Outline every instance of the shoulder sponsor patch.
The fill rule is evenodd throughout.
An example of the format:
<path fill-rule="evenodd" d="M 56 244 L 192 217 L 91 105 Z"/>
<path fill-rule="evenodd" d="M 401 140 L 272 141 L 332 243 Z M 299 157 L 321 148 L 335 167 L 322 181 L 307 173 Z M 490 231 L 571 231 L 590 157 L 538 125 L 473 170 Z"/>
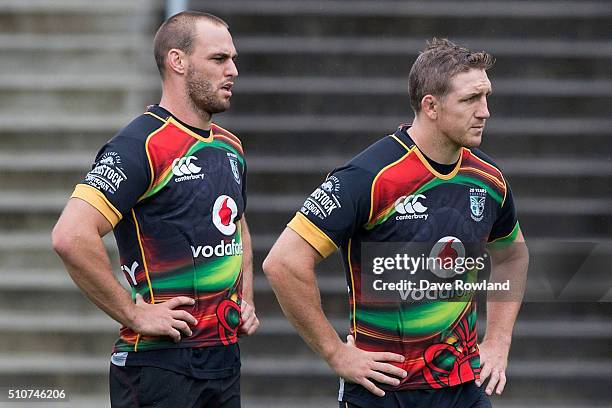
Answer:
<path fill-rule="evenodd" d="M 113 195 L 119 188 L 122 182 L 127 180 L 127 176 L 124 172 L 121 157 L 118 153 L 112 151 L 104 153 L 95 165 L 93 169 L 89 172 L 85 178 L 85 183 L 102 191 Z"/>
<path fill-rule="evenodd" d="M 300 211 L 305 215 L 312 214 L 323 220 L 330 216 L 334 210 L 342 207 L 339 198 L 338 198 L 341 187 L 340 181 L 336 176 L 331 176 L 307 198 Z"/>

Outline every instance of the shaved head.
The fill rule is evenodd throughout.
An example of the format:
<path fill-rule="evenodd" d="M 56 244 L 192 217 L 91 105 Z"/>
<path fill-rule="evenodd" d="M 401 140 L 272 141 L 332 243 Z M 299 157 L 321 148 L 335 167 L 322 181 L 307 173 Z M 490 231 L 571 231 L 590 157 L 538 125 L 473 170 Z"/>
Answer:
<path fill-rule="evenodd" d="M 218 26 L 228 28 L 227 23 L 218 17 L 208 13 L 193 11 L 185 11 L 170 17 L 162 24 L 155 35 L 154 44 L 154 54 L 157 66 L 163 80 L 165 73 L 165 68 L 166 56 L 171 49 L 178 49 L 182 51 L 187 55 L 191 55 L 194 45 L 194 41 L 196 33 L 196 23 L 199 21 L 205 21 Z"/>

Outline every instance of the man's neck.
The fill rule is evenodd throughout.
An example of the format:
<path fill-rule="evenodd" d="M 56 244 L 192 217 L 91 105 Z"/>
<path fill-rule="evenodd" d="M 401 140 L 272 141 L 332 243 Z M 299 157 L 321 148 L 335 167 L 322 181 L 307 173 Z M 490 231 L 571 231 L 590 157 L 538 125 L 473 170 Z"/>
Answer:
<path fill-rule="evenodd" d="M 159 105 L 170 112 L 182 122 L 196 128 L 203 129 L 209 129 L 211 125 L 211 115 L 198 109 L 185 97 L 181 97 L 167 92 L 163 92 Z"/>
<path fill-rule="evenodd" d="M 408 130 L 409 135 L 423 154 L 435 162 L 442 164 L 452 164 L 458 162 L 460 155 L 461 147 L 449 142 L 438 130 L 422 122 L 415 118 L 413 124 Z"/>

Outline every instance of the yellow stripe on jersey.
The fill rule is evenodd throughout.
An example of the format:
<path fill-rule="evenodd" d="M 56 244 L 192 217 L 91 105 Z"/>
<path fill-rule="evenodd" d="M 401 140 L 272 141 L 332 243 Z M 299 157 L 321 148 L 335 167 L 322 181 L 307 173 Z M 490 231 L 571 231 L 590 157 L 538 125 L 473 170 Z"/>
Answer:
<path fill-rule="evenodd" d="M 209 143 L 213 141 L 214 139 L 212 129 L 212 127 L 209 131 L 209 135 L 208 137 L 204 137 L 193 131 L 182 124 L 172 117 L 171 116 L 168 120 L 169 123 L 171 123 L 178 128 L 190 136 L 195 138 L 203 142 Z"/>
<path fill-rule="evenodd" d="M 357 335 L 356 312 L 356 296 L 354 280 L 351 255 L 352 242 L 352 238 L 348 241 L 347 253 L 348 263 L 351 281 L 351 293 L 353 302 L 352 315 L 352 320 L 354 336 L 354 339 L 357 340 Z"/>
<path fill-rule="evenodd" d="M 294 231 L 309 243 L 323 258 L 327 257 L 337 250 L 338 248 L 334 242 L 305 216 L 298 211 L 295 216 L 286 226 Z"/>
<path fill-rule="evenodd" d="M 85 184 L 78 184 L 71 196 L 71 198 L 78 198 L 87 202 L 99 211 L 111 224 L 113 228 L 117 225 L 122 218 L 122 214 L 109 202 L 102 192 L 95 188 Z"/>
<path fill-rule="evenodd" d="M 419 159 L 426 168 L 430 172 L 436 177 L 443 180 L 449 180 L 456 176 L 459 171 L 460 170 L 463 156 L 463 147 L 459 157 L 458 161 L 453 169 L 449 174 L 444 174 L 440 173 L 433 168 L 427 159 L 421 151 L 417 147 L 414 151 Z"/>

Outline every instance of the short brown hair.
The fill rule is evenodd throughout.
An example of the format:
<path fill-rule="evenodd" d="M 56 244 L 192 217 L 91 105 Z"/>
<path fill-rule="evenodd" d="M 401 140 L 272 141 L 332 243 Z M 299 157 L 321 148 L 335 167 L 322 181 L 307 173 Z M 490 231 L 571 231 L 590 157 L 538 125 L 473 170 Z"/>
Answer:
<path fill-rule="evenodd" d="M 198 20 L 205 20 L 214 24 L 228 28 L 227 23 L 220 18 L 211 14 L 197 11 L 186 11 L 175 14 L 162 23 L 155 36 L 154 41 L 154 54 L 157 66 L 161 76 L 164 77 L 166 56 L 169 50 L 176 48 L 190 55 L 193 50 L 193 44 L 195 36 L 195 27 Z"/>
<path fill-rule="evenodd" d="M 411 106 L 416 114 L 421 110 L 421 101 L 424 96 L 429 94 L 439 97 L 443 97 L 450 91 L 451 81 L 456 74 L 473 69 L 482 69 L 486 71 L 494 65 L 495 59 L 486 51 L 473 52 L 466 48 L 456 44 L 447 39 L 434 38 L 426 43 L 426 47 L 419 55 L 411 68 L 409 76 L 409 93 Z"/>

